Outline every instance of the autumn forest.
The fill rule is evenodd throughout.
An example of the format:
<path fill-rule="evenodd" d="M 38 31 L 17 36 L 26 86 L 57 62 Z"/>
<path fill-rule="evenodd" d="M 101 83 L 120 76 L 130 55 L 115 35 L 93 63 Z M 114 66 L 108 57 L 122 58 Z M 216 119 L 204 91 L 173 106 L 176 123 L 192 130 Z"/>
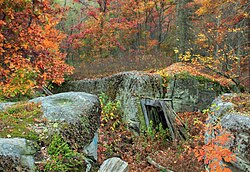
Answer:
<path fill-rule="evenodd" d="M 190 73 L 196 75 L 195 67 L 199 68 L 209 79 L 216 81 L 221 78 L 220 84 L 234 92 L 250 92 L 250 21 L 249 17 L 250 5 L 249 0 L 0 0 L 0 102 L 25 100 L 37 96 L 44 88 L 51 91 L 67 81 L 89 78 L 99 78 L 120 72 L 134 70 L 155 73 L 173 64 L 178 64 L 168 70 L 179 71 L 186 70 Z M 149 154 L 159 162 L 170 165 L 178 171 L 205 171 L 204 160 L 206 165 L 215 158 L 228 162 L 236 160 L 230 151 L 216 145 L 226 143 L 228 135 L 221 135 L 215 143 L 204 144 L 204 133 L 208 126 L 204 124 L 207 117 L 200 112 L 183 112 L 181 117 L 190 128 L 191 140 L 179 145 L 175 143 L 163 143 L 161 137 L 165 137 L 165 133 L 148 132 L 146 137 L 135 137 L 131 131 L 127 130 L 126 124 L 121 122 L 122 118 L 118 113 L 118 105 L 113 102 L 108 102 L 106 112 L 104 103 L 101 119 L 99 158 L 97 162 L 101 163 L 110 156 L 107 152 L 112 152 L 112 156 L 119 155 L 129 163 L 129 167 L 132 171 L 136 171 L 140 168 L 150 171 L 168 171 L 168 168 L 162 168 L 154 164 L 149 164 L 147 159 Z M 240 109 L 246 109 L 250 112 L 249 105 L 250 96 L 231 98 L 237 104 L 238 100 L 244 102 Z M 231 171 L 227 168 L 220 167 L 220 163 L 216 162 L 208 167 L 215 171 Z M 103 142 L 114 146 L 109 148 Z M 46 165 L 40 168 L 46 171 Z M 108 141 L 101 140 L 108 136 Z M 156 155 L 153 150 L 160 150 Z M 126 140 L 120 139 L 122 134 Z M 173 158 L 161 159 L 165 156 Z M 230 84 L 235 87 L 231 90 Z M 220 130 L 221 126 L 215 128 Z"/>
<path fill-rule="evenodd" d="M 133 0 L 120 1 L 116 0 L 104 0 L 90 1 L 80 0 L 70 1 L 48 0 L 44 1 L 36 0 L 1 0 L 0 21 L 1 32 L 0 36 L 1 78 L 0 82 L 1 90 L 0 95 L 7 97 L 13 97 L 25 94 L 30 94 L 34 88 L 51 83 L 61 84 L 64 80 L 64 76 L 72 73 L 73 67 L 78 68 L 81 63 L 90 63 L 96 60 L 103 59 L 107 61 L 111 58 L 124 60 L 144 56 L 150 56 L 147 62 L 159 57 L 167 63 L 182 61 L 204 66 L 223 76 L 231 79 L 235 84 L 249 86 L 249 2 L 245 0 L 215 1 L 207 0 L 142 0 L 137 1 Z"/>

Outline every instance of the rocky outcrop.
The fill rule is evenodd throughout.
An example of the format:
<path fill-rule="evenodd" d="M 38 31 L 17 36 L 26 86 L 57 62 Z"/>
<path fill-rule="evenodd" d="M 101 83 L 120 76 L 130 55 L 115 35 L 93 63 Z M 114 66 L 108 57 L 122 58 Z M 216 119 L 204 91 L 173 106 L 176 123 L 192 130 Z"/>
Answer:
<path fill-rule="evenodd" d="M 90 94 L 82 92 L 67 92 L 45 97 L 41 97 L 30 100 L 30 102 L 41 103 L 42 108 L 43 112 L 43 116 L 51 122 L 54 123 L 58 123 L 58 127 L 56 127 L 56 130 L 60 130 L 61 133 L 64 138 L 70 145 L 74 145 L 74 148 L 77 149 L 83 150 L 94 156 L 95 159 L 97 159 L 97 141 L 94 141 L 96 150 L 92 149 L 85 150 L 86 146 L 91 143 L 100 125 L 100 117 L 101 109 L 99 100 L 97 96 Z M 92 150 L 93 152 L 89 151 Z"/>
<path fill-rule="evenodd" d="M 205 78 L 197 77 L 195 77 L 189 74 L 178 74 L 180 75 L 176 75 L 176 77 L 171 79 L 168 84 L 167 89 L 166 97 L 172 98 L 173 99 L 173 103 L 174 109 L 176 112 L 182 112 L 189 111 L 189 112 L 201 110 L 208 108 L 208 107 L 216 97 L 220 91 L 215 89 L 219 89 L 219 85 Z"/>
<path fill-rule="evenodd" d="M 108 159 L 104 161 L 100 168 L 98 172 L 128 172 L 128 163 L 124 161 L 119 158 L 115 157 Z"/>
<path fill-rule="evenodd" d="M 233 162 L 227 163 L 227 166 L 231 168 L 232 171 L 239 172 L 250 172 L 250 118 L 249 114 L 239 113 L 234 110 L 234 104 L 230 102 L 226 102 L 221 98 L 224 97 L 229 97 L 236 96 L 233 94 L 226 94 L 222 96 L 221 96 L 214 100 L 210 109 L 210 113 L 208 121 L 208 124 L 218 125 L 219 124 L 227 131 L 231 133 L 234 137 L 234 138 L 227 147 L 235 153 L 236 157 L 236 162 Z M 212 136 L 209 133 L 211 132 L 207 132 L 205 139 L 206 143 Z M 218 121 L 222 122 L 218 123 Z"/>
<path fill-rule="evenodd" d="M 36 152 L 36 150 L 32 142 L 22 138 L 0 138 L 0 171 L 11 171 L 15 172 L 20 171 L 24 172 L 27 171 L 35 171 L 34 156 Z"/>
<path fill-rule="evenodd" d="M 124 115 L 124 119 L 128 124 L 131 129 L 137 132 L 140 130 L 141 125 L 144 120 L 144 117 L 141 112 L 140 98 L 145 97 L 162 97 L 163 95 L 162 83 L 162 79 L 160 75 L 156 74 L 150 74 L 142 72 L 125 72 L 99 79 L 92 80 L 88 79 L 79 81 L 74 81 L 66 83 L 62 87 L 57 90 L 58 92 L 71 91 L 79 91 L 88 92 L 94 94 L 98 94 L 105 93 L 110 99 L 120 101 L 122 106 L 122 110 Z"/>
<path fill-rule="evenodd" d="M 84 155 L 91 158 L 97 160 L 97 140 L 98 138 L 97 131 L 100 125 L 100 119 L 101 109 L 99 100 L 97 96 L 91 94 L 80 92 L 67 92 L 45 97 L 41 97 L 30 100 L 29 102 L 39 103 L 42 110 L 42 115 L 39 117 L 34 117 L 35 122 L 30 120 L 31 123 L 25 124 L 29 130 L 36 134 L 39 140 L 31 140 L 29 141 L 24 138 L 20 139 L 14 138 L 11 140 L 6 139 L 2 139 L 3 145 L 0 141 L 0 157 L 3 158 L 12 159 L 13 162 L 19 163 L 20 167 L 16 166 L 15 168 L 25 168 L 22 163 L 27 164 L 29 168 L 34 161 L 34 154 L 28 153 L 23 150 L 31 150 L 26 147 L 26 142 L 38 142 L 42 141 L 43 151 L 45 150 L 46 155 L 47 148 L 52 140 L 54 135 L 60 135 L 65 143 L 69 145 L 72 150 L 76 150 Z M 36 157 L 35 159 L 39 159 L 39 162 L 43 161 L 44 157 L 39 155 L 42 151 L 42 150 L 36 152 Z M 9 146 L 8 153 L 5 152 L 4 148 L 6 148 L 7 142 L 10 142 Z M 12 137 L 12 134 L 10 133 L 7 137 Z M 31 107 L 24 107 L 29 109 Z M 22 135 L 18 136 L 22 138 Z M 18 159 L 15 157 L 21 157 Z M 1 169 L 1 163 L 0 166 Z"/>
<path fill-rule="evenodd" d="M 123 119 L 127 122 L 130 128 L 134 131 L 138 132 L 146 128 L 144 116 L 141 109 L 140 100 L 143 98 L 172 98 L 173 100 L 174 110 L 177 112 L 202 110 L 210 105 L 213 100 L 218 94 L 219 91 L 215 89 L 217 89 L 218 85 L 208 79 L 204 79 L 200 77 L 195 77 L 191 75 L 176 75 L 176 78 L 172 77 L 169 79 L 168 84 L 164 83 L 167 87 L 163 87 L 163 79 L 164 79 L 161 75 L 142 72 L 125 72 L 114 75 L 108 77 L 97 79 L 88 79 L 84 80 L 67 82 L 61 87 L 57 89 L 57 92 L 74 91 L 79 91 L 88 92 L 94 94 L 98 94 L 105 93 L 110 99 L 120 101 L 122 106 L 121 105 L 124 116 Z"/>

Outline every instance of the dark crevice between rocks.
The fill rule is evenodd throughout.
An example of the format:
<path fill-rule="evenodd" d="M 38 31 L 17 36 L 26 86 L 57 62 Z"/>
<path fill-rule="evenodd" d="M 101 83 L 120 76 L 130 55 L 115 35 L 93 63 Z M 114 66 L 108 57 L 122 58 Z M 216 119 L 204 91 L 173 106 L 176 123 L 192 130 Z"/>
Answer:
<path fill-rule="evenodd" d="M 146 98 L 148 99 L 141 99 L 141 103 L 142 109 L 144 115 L 145 121 L 147 128 L 151 127 L 150 125 L 150 121 L 152 121 L 152 126 L 156 131 L 159 130 L 159 126 L 162 125 L 162 129 L 167 130 L 165 129 L 169 130 L 170 134 L 170 140 L 174 141 L 177 140 L 183 140 L 187 139 L 187 132 L 186 128 L 184 124 L 180 118 L 175 112 L 171 106 L 172 106 L 172 100 L 170 99 L 152 99 Z"/>

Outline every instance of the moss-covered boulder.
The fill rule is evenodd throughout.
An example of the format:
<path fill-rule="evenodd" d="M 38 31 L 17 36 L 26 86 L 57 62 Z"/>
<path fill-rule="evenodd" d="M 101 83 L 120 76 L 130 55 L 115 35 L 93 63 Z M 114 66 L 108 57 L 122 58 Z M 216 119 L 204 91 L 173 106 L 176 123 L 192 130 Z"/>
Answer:
<path fill-rule="evenodd" d="M 75 171 L 84 169 L 91 160 L 87 158 L 97 159 L 97 130 L 100 124 L 100 119 L 101 109 L 98 97 L 94 95 L 81 92 L 68 92 L 45 97 L 41 97 L 33 99 L 28 102 L 20 102 L 6 108 L 0 112 L 0 138 L 3 138 L 3 146 L 10 139 L 22 138 L 25 142 L 34 143 L 32 148 L 36 150 L 34 158 L 36 164 L 39 164 L 39 168 L 49 172 L 51 168 L 60 171 Z M 6 162 L 11 159 L 18 164 L 20 164 L 14 168 L 22 168 L 26 167 L 20 162 L 24 162 L 22 151 L 24 147 L 20 145 L 17 141 L 9 151 L 8 157 L 0 148 L 0 157 Z M 19 151 L 20 156 L 11 156 L 11 149 L 15 152 Z M 0 163 L 0 170 L 5 164 L 1 165 Z M 33 155 L 28 154 L 30 158 Z M 32 160 L 28 161 L 32 164 Z"/>
<path fill-rule="evenodd" d="M 30 102 L 40 103 L 43 111 L 43 115 L 49 122 L 53 123 L 53 128 L 60 131 L 63 137 L 74 149 L 79 150 L 84 150 L 88 144 L 90 144 L 95 135 L 100 124 L 100 117 L 101 109 L 99 100 L 97 96 L 90 94 L 82 92 L 67 92 L 45 97 L 41 97 L 30 100 Z M 90 154 L 97 158 L 97 153 L 91 152 Z"/>

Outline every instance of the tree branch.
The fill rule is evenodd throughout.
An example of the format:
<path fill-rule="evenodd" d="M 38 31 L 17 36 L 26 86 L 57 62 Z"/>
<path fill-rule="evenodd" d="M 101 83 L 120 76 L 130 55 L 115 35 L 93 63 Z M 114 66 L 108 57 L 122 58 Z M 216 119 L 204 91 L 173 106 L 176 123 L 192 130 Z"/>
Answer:
<path fill-rule="evenodd" d="M 161 170 L 165 170 L 167 172 L 175 172 L 171 170 L 170 170 L 165 167 L 162 166 L 154 161 L 151 157 L 147 156 L 146 158 L 148 162 L 149 163 L 157 168 Z"/>

